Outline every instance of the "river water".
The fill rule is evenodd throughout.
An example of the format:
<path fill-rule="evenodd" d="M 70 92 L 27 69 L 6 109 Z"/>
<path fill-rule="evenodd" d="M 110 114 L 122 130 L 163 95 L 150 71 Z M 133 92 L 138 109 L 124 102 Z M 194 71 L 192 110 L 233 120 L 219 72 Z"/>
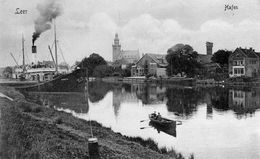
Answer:
<path fill-rule="evenodd" d="M 27 97 L 35 100 L 35 101 L 47 106 L 52 106 L 58 110 L 67 112 L 79 118 L 87 120 L 95 120 L 107 127 L 111 127 L 113 131 L 119 132 L 123 135 L 141 137 L 144 139 L 152 138 L 161 147 L 173 148 L 188 157 L 192 152 L 196 158 L 203 159 L 215 158 L 222 159 L 228 159 L 232 158 L 241 159 L 260 159 L 260 88 L 229 89 L 224 87 L 206 88 L 197 88 L 174 86 L 168 86 L 168 87 L 152 84 L 147 85 L 143 84 L 110 84 L 94 82 L 89 84 L 88 93 L 84 92 L 59 93 L 33 92 L 27 92 Z M 148 120 L 148 114 L 155 111 L 159 112 L 162 116 L 173 120 L 182 121 L 182 124 L 166 130 L 150 125 Z"/>

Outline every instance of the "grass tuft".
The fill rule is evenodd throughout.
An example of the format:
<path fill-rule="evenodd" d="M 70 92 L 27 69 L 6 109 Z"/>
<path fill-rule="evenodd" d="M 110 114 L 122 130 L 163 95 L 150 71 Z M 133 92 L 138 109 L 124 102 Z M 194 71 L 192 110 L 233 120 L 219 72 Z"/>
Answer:
<path fill-rule="evenodd" d="M 58 117 L 54 119 L 54 123 L 57 124 L 62 124 L 63 122 L 62 118 L 60 117 Z"/>

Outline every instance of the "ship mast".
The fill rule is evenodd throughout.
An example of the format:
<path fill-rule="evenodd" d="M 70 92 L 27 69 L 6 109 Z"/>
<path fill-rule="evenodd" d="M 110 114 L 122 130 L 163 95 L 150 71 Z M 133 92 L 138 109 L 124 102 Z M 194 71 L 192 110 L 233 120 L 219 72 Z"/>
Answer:
<path fill-rule="evenodd" d="M 23 60 L 23 74 L 25 74 L 25 61 L 24 48 L 24 40 L 25 42 L 24 37 L 22 33 L 22 46 Z"/>
<path fill-rule="evenodd" d="M 55 18 L 54 21 L 54 38 L 55 52 L 55 61 L 56 59 L 55 65 L 55 69 L 57 75 L 58 73 L 58 63 L 57 50 L 57 44 L 56 33 L 56 29 Z"/>

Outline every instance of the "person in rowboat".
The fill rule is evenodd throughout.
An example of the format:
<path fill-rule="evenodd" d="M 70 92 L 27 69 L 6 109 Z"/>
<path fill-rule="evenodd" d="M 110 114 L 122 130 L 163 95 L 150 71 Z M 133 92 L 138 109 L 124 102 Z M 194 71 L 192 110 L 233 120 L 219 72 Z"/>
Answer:
<path fill-rule="evenodd" d="M 156 118 L 157 115 L 155 110 L 154 113 L 151 114 L 152 119 L 153 118 Z"/>
<path fill-rule="evenodd" d="M 157 120 L 161 120 L 162 118 L 159 112 L 158 111 L 158 115 L 156 117 Z"/>

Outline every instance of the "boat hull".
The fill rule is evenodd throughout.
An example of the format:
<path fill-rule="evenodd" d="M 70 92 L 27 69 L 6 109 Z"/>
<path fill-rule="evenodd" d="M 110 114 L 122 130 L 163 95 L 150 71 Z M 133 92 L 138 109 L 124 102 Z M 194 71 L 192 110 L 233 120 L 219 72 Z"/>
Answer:
<path fill-rule="evenodd" d="M 85 75 L 84 70 L 77 70 L 69 74 L 61 75 L 50 81 L 45 82 L 41 83 L 31 86 L 22 88 L 23 90 L 28 91 L 32 91 L 51 92 L 81 92 L 85 90 L 86 82 L 86 76 L 83 75 Z"/>
<path fill-rule="evenodd" d="M 149 118 L 151 123 L 163 126 L 170 126 L 168 125 L 175 124 L 176 126 L 176 121 L 175 121 L 168 119 L 164 118 L 156 119 L 158 118 L 151 116 L 153 115 L 149 115 Z"/>

